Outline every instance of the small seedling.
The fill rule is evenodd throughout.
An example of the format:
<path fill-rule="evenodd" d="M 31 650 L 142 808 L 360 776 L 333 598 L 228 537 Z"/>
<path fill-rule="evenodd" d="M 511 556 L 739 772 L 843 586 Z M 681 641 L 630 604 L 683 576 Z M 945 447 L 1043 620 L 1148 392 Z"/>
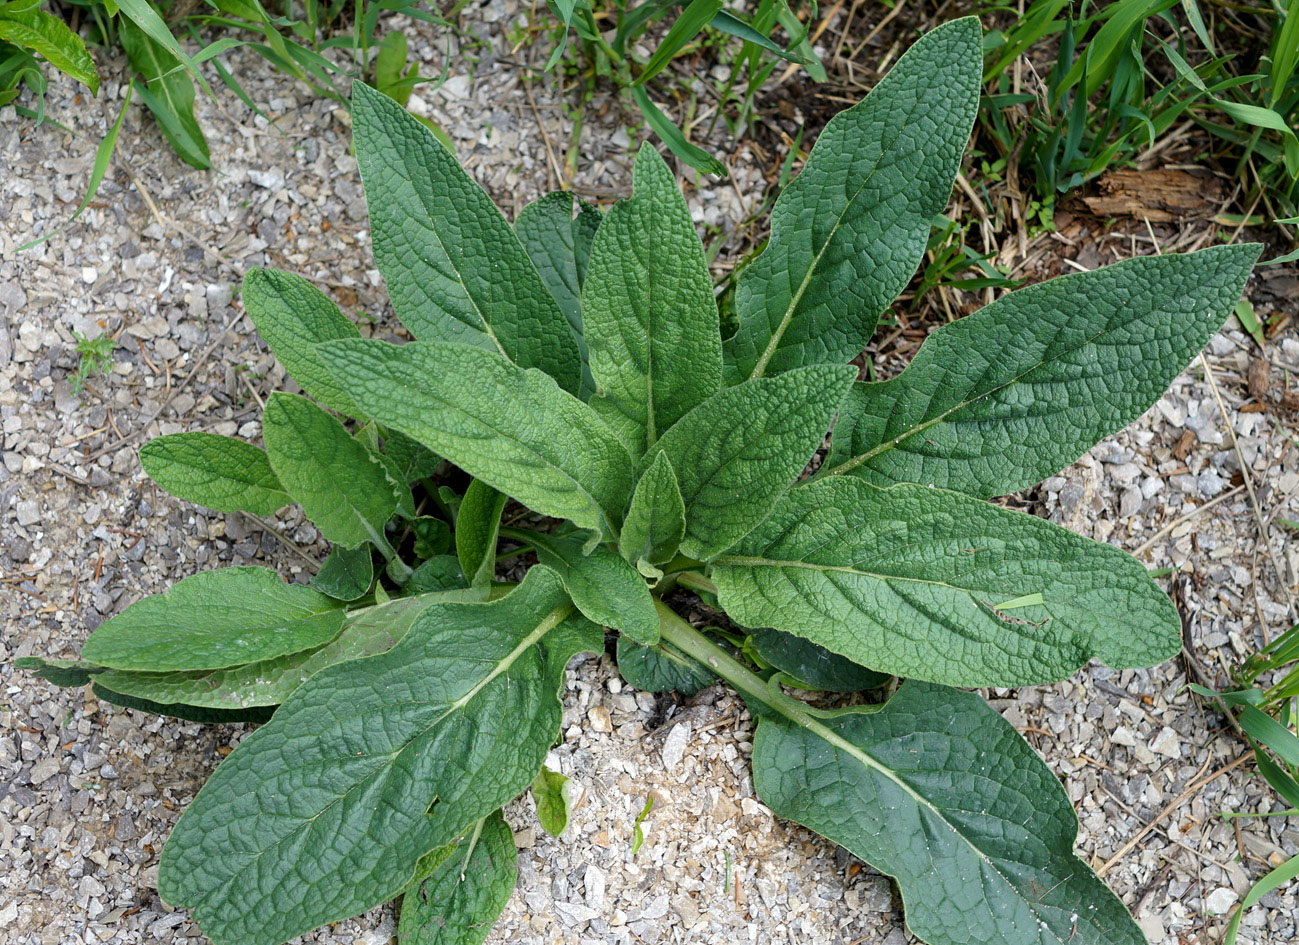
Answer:
<path fill-rule="evenodd" d="M 1122 903 L 1073 852 L 1079 822 L 1062 784 L 1014 728 L 969 688 L 1061 681 L 1093 657 L 1117 668 L 1154 665 L 1181 652 L 1179 613 L 1140 564 L 1116 548 L 987 501 L 1047 478 L 1148 409 L 1225 321 L 1260 253 L 1255 244 L 1139 258 L 1018 290 L 930 334 L 904 372 L 882 383 L 860 383 L 851 364 L 922 259 L 933 219 L 946 206 L 980 99 L 982 38 L 971 17 L 926 33 L 864 100 L 834 118 L 772 210 L 767 248 L 734 280 L 734 332 L 724 338 L 703 248 L 668 164 L 648 145 L 635 160 L 633 195 L 603 214 L 563 193 L 542 197 L 511 226 L 433 134 L 387 96 L 356 85 L 353 132 L 376 256 L 396 312 L 417 340 L 403 345 L 366 339 L 323 293 L 289 273 L 253 270 L 243 285 L 247 314 L 306 396 L 271 393 L 263 417 L 264 447 L 199 431 L 162 436 L 141 449 L 143 467 L 165 489 L 215 510 L 269 515 L 295 501 L 334 548 L 311 586 L 284 583 L 271 569 L 238 567 L 199 573 L 105 621 L 84 643 L 81 662 L 22 660 L 58 685 L 91 684 L 101 700 L 191 720 L 264 722 L 224 760 L 182 816 L 160 856 L 157 891 L 221 945 L 275 945 L 401 896 L 401 943 L 481 942 L 511 893 L 515 853 L 500 808 L 532 786 L 561 730 L 560 695 L 573 654 L 602 650 L 612 630 L 621 675 L 640 690 L 693 693 L 720 680 L 738 690 L 754 717 L 753 787 L 762 802 L 897 878 L 913 932 L 933 945 L 1139 945 L 1144 937 Z M 830 711 L 809 691 L 869 691 L 877 695 Z"/>
<path fill-rule="evenodd" d="M 78 331 L 73 333 L 76 342 L 74 350 L 79 357 L 78 366 L 69 379 L 72 394 L 79 398 L 86 380 L 98 374 L 107 374 L 111 367 L 112 355 L 117 346 L 117 341 L 111 336 L 105 334 L 91 339 Z"/>

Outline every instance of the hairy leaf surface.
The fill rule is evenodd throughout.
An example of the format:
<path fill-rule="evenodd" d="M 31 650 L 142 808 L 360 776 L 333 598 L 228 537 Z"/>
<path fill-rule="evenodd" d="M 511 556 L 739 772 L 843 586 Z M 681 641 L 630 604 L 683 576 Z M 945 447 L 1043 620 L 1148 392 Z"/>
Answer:
<path fill-rule="evenodd" d="M 1058 779 L 1009 724 L 977 695 L 910 680 L 882 707 L 856 707 L 829 714 L 808 728 L 778 716 L 764 715 L 758 725 L 753 760 L 756 793 L 776 814 L 822 834 L 897 880 L 905 904 L 907 925 L 929 945 L 1144 945 L 1146 940 L 1120 901 L 1073 852 L 1079 822 Z"/>
<path fill-rule="evenodd" d="M 575 197 L 568 190 L 547 194 L 523 208 L 514 224 L 515 232 L 545 285 L 567 319 L 577 341 L 583 368 L 581 399 L 588 399 L 595 387 L 589 368 L 587 345 L 584 337 L 581 304 L 581 293 L 587 270 L 593 240 L 602 220 L 601 210 L 578 198 L 576 218 L 573 211 Z"/>
<path fill-rule="evenodd" d="M 247 314 L 284 368 L 306 393 L 326 407 L 355 418 L 365 419 L 346 392 L 320 363 L 313 348 L 317 343 L 333 339 L 359 337 L 359 331 L 328 296 L 302 277 L 281 270 L 252 268 L 244 276 L 242 296 Z"/>
<path fill-rule="evenodd" d="M 645 560 L 651 565 L 663 564 L 674 556 L 685 533 L 685 506 L 671 461 L 666 453 L 659 451 L 638 479 L 620 536 L 619 547 L 622 554 L 633 565 Z"/>
<path fill-rule="evenodd" d="M 631 460 L 622 444 L 590 408 L 539 371 L 527 371 L 485 351 L 464 345 L 419 342 L 398 346 L 376 341 L 337 341 L 320 345 L 321 357 L 368 414 L 410 436 L 476 477 L 539 513 L 572 520 L 576 525 L 615 536 L 631 486 Z"/>
<path fill-rule="evenodd" d="M 508 902 L 517 881 L 517 851 L 512 832 L 498 810 L 484 819 L 480 830 L 473 832 L 454 846 L 431 873 L 406 891 L 402 898 L 398 932 L 399 945 L 480 945 L 488 936 L 496 920 Z"/>
<path fill-rule="evenodd" d="M 300 652 L 216 670 L 183 672 L 149 672 L 105 670 L 94 676 L 112 691 L 164 704 L 181 703 L 218 709 L 237 709 L 281 704 L 302 684 L 321 669 L 334 664 L 386 652 L 404 637 L 416 617 L 434 603 L 482 600 L 475 591 L 454 590 L 437 593 L 422 593 L 359 609 L 347 614 L 341 631 L 325 644 Z"/>
<path fill-rule="evenodd" d="M 1237 299 L 1260 250 L 1257 244 L 1214 247 L 1189 254 L 1140 257 L 1091 272 L 1071 274 L 1008 294 L 976 313 L 932 332 L 904 372 L 888 381 L 855 384 L 838 421 L 827 466 L 833 473 L 857 475 L 878 485 L 913 481 L 983 496 L 1003 495 L 1033 485 L 1074 461 L 1100 439 L 1125 427 L 1153 404 L 1218 329 Z"/>
<path fill-rule="evenodd" d="M 817 365 L 790 371 L 777 377 L 757 379 L 723 390 L 685 416 L 661 438 L 641 465 L 649 467 L 659 452 L 668 457 L 676 473 L 686 512 L 686 535 L 680 546 L 685 554 L 704 560 L 726 549 L 758 525 L 807 464 L 821 441 L 857 372 L 852 366 Z"/>
<path fill-rule="evenodd" d="M 265 451 L 241 440 L 203 432 L 187 432 L 156 437 L 143 446 L 138 455 L 147 474 L 166 491 L 205 507 L 223 512 L 246 511 L 256 515 L 269 516 L 291 501 L 272 469 Z"/>
<path fill-rule="evenodd" d="M 835 477 L 789 492 L 769 518 L 716 563 L 711 572 L 723 609 L 743 626 L 774 627 L 806 638 L 865 666 L 896 675 L 962 686 L 1034 684 L 1064 679 L 1093 656 L 1116 668 L 1152 665 L 1172 657 L 1180 648 L 1180 620 L 1170 600 L 1153 584 L 1142 565 L 1115 547 L 1091 541 L 1041 519 L 956 493 L 907 484 L 882 489 L 849 477 Z"/>
<path fill-rule="evenodd" d="M 382 529 L 398 505 L 396 487 L 381 461 L 362 443 L 352 437 L 338 420 L 302 396 L 274 392 L 268 397 L 263 419 L 263 436 L 271 466 L 289 493 L 300 505 L 325 538 L 336 544 L 353 547 L 370 540 L 380 547 L 388 546 Z"/>
<path fill-rule="evenodd" d="M 544 369 L 572 394 L 580 390 L 581 362 L 577 342 L 567 320 L 507 221 L 485 192 L 428 129 L 392 99 L 358 82 L 353 85 L 354 144 L 368 203 L 376 264 L 384 276 L 396 314 L 417 337 L 427 340 L 464 342 L 497 352 L 521 366 Z"/>
<path fill-rule="evenodd" d="M 557 576 L 538 566 L 512 594 L 491 604 L 440 603 L 426 609 L 398 645 L 384 654 L 328 667 L 295 692 L 268 723 L 247 737 L 212 776 L 176 826 L 162 854 L 158 890 L 167 902 L 192 908 L 202 928 L 217 945 L 275 945 L 323 924 L 354 915 L 393 897 L 411 882 L 418 862 L 529 786 L 560 727 L 559 691 L 567 659 L 576 652 L 601 646 L 600 630 L 574 614 Z"/>
<path fill-rule="evenodd" d="M 557 537 L 534 532 L 518 531 L 511 534 L 533 545 L 540 562 L 558 573 L 575 605 L 589 619 L 598 624 L 623 632 L 637 642 L 647 644 L 657 642 L 659 620 L 646 581 L 634 567 L 608 547 L 597 545 L 586 553 L 584 549 L 585 541 L 579 537 Z"/>
<path fill-rule="evenodd" d="M 673 423 L 720 389 L 722 358 L 718 313 L 704 252 L 684 198 L 668 166 L 651 144 L 642 145 L 635 163 L 633 196 L 609 209 L 591 247 L 590 271 L 582 292 L 583 317 L 592 373 L 599 393 L 590 404 L 622 436 L 634 457 L 643 454 Z"/>
<path fill-rule="evenodd" d="M 981 32 L 978 21 L 971 17 L 951 21 L 921 36 L 864 100 L 833 117 L 822 132 L 802 172 L 781 194 L 772 210 L 770 243 L 738 280 L 735 299 L 739 327 L 726 346 L 728 383 L 822 362 L 845 363 L 857 355 L 871 336 L 880 315 L 905 286 L 923 255 L 933 217 L 946 206 L 976 112 L 982 71 Z"/>
<path fill-rule="evenodd" d="M 261 567 L 234 567 L 198 573 L 177 583 L 164 593 L 139 600 L 95 630 L 83 645 L 82 657 L 89 662 L 117 669 L 162 672 L 218 669 L 299 652 L 327 642 L 339 632 L 345 616 L 338 602 L 308 587 L 284 583 L 276 572 Z"/>

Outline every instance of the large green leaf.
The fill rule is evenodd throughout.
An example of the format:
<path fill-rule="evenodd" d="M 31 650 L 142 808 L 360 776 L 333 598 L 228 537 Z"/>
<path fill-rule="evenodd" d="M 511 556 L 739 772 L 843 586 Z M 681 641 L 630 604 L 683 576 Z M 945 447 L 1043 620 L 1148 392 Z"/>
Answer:
<path fill-rule="evenodd" d="M 357 328 L 324 293 L 299 276 L 278 270 L 253 268 L 244 277 L 242 295 L 246 312 L 285 369 L 307 394 L 328 408 L 359 419 L 365 419 L 348 395 L 319 361 L 314 352 L 314 344 L 331 339 L 360 337 Z"/>
<path fill-rule="evenodd" d="M 1071 274 L 1006 295 L 980 311 L 930 333 L 907 369 L 890 381 L 856 384 L 837 423 L 828 467 L 882 485 L 905 480 L 986 496 L 1008 493 L 1030 486 L 1072 462 L 1101 438 L 1125 427 L 1158 399 L 1175 377 L 1218 329 L 1234 305 L 1261 247 L 1256 244 L 1214 247 L 1190 254 L 1141 257 L 1087 273 Z"/>
<path fill-rule="evenodd" d="M 658 640 L 659 619 L 645 579 L 633 566 L 608 547 L 599 545 L 587 550 L 581 536 L 559 537 L 528 531 L 511 531 L 511 536 L 528 542 L 535 549 L 539 562 L 558 573 L 575 605 L 589 619 L 596 623 L 622 632 L 641 644 L 651 644 Z"/>
<path fill-rule="evenodd" d="M 117 22 L 119 39 L 133 67 L 146 80 L 144 85 L 136 84 L 137 93 L 153 114 L 166 139 L 181 158 L 196 168 L 205 169 L 210 168 L 210 157 L 207 142 L 194 115 L 194 87 L 182 61 L 148 35 L 128 17 L 118 17 Z"/>
<path fill-rule="evenodd" d="M 216 670 L 185 672 L 149 672 L 106 670 L 97 673 L 94 678 L 113 691 L 159 703 L 179 703 L 218 709 L 235 709 L 282 704 L 303 682 L 329 665 L 386 652 L 402 639 L 418 615 L 435 602 L 482 600 L 479 594 L 464 589 L 394 599 L 348 613 L 341 632 L 322 646 L 295 653 Z"/>
<path fill-rule="evenodd" d="M 353 87 L 354 144 L 369 207 L 374 254 L 397 315 L 419 339 L 464 342 L 498 352 L 521 366 L 544 369 L 572 394 L 580 389 L 581 361 L 576 339 L 566 319 L 507 221 L 488 196 L 425 126 L 391 99 L 357 81 Z"/>
<path fill-rule="evenodd" d="M 687 414 L 661 438 L 641 465 L 648 467 L 659 452 L 667 455 L 677 476 L 686 512 L 686 535 L 680 546 L 686 555 L 706 559 L 731 546 L 765 518 L 780 495 L 792 484 L 817 449 L 857 371 L 852 366 L 816 365 L 790 371 L 777 377 L 756 379 L 722 391 Z"/>
<path fill-rule="evenodd" d="M 338 420 L 304 397 L 275 391 L 268 397 L 263 419 L 263 435 L 271 466 L 289 494 L 297 501 L 327 540 L 350 548 L 370 540 L 383 549 L 389 545 L 382 529 L 398 506 L 397 484 L 392 481 L 382 462 L 363 444 L 352 437 Z"/>
<path fill-rule="evenodd" d="M 500 521 L 508 497 L 479 480 L 473 480 L 467 488 L 460 504 L 456 522 L 455 539 L 456 551 L 461 571 L 473 587 L 488 586 L 494 577 Z"/>
<path fill-rule="evenodd" d="M 849 477 L 835 477 L 789 492 L 764 523 L 716 562 L 711 572 L 722 608 L 741 625 L 775 628 L 804 637 L 865 666 L 896 675 L 965 686 L 1034 684 L 1063 679 L 1094 656 L 1117 668 L 1152 665 L 1172 657 L 1180 648 L 1180 622 L 1175 608 L 1134 559 L 1114 547 L 1086 539 L 1046 521 L 960 494 L 907 484 L 882 489 Z"/>
<path fill-rule="evenodd" d="M 548 193 L 522 209 L 514 224 L 515 232 L 546 286 L 569 322 L 578 344 L 583 367 L 582 396 L 586 400 L 595 389 L 589 368 L 587 347 L 583 334 L 583 323 L 580 299 L 594 237 L 601 223 L 602 213 L 593 205 L 579 199 L 577 215 L 573 214 L 574 196 L 570 191 Z"/>
<path fill-rule="evenodd" d="M 977 109 L 982 63 L 980 26 L 969 16 L 943 25 L 920 37 L 864 100 L 834 117 L 821 134 L 802 172 L 778 198 L 772 212 L 770 244 L 738 280 L 735 301 L 740 327 L 726 345 L 728 383 L 820 362 L 846 362 L 856 356 L 872 335 L 879 316 L 905 286 L 924 252 L 933 216 L 944 210 Z"/>
<path fill-rule="evenodd" d="M 536 566 L 514 592 L 494 603 L 442 603 L 426 608 L 399 644 L 385 654 L 330 666 L 293 693 L 267 725 L 250 734 L 220 766 L 188 808 L 163 848 L 157 889 L 166 902 L 192 908 L 201 927 L 217 945 L 276 945 L 318 926 L 357 914 L 395 896 L 412 881 L 420 857 L 458 838 L 464 830 L 528 788 L 560 728 L 559 693 L 567 660 L 576 652 L 601 646 L 600 631 L 576 614 L 554 572 Z"/>
<path fill-rule="evenodd" d="M 101 81 L 94 63 L 81 37 L 70 29 L 62 19 L 41 9 L 30 9 L 19 12 L 0 6 L 0 39 L 36 52 L 61 72 L 87 86 L 96 95 Z"/>
<path fill-rule="evenodd" d="M 716 393 L 720 387 L 722 359 L 718 314 L 704 252 L 687 206 L 670 169 L 651 144 L 642 145 L 634 167 L 634 196 L 611 207 L 595 236 L 582 298 L 584 328 L 597 395 L 590 403 L 623 438 L 634 456 L 639 456 L 684 414 Z"/>
<path fill-rule="evenodd" d="M 1060 782 L 1011 726 L 975 694 L 909 681 L 883 706 L 862 706 L 825 714 L 806 727 L 781 716 L 764 715 L 758 725 L 753 758 L 754 786 L 760 798 L 779 816 L 799 823 L 836 842 L 899 882 L 909 929 L 931 945 L 1145 945 L 1144 936 L 1115 895 L 1072 852 L 1079 824 Z"/>
<path fill-rule="evenodd" d="M 320 356 L 366 413 L 410 436 L 489 485 L 543 514 L 570 519 L 579 526 L 615 536 L 631 487 L 631 460 L 622 444 L 590 408 L 539 371 L 528 371 L 484 350 L 465 345 L 419 342 L 398 346 L 376 341 L 335 341 L 320 345 Z"/>
<path fill-rule="evenodd" d="M 167 592 L 139 600 L 95 630 L 83 645 L 82 657 L 89 662 L 117 669 L 161 672 L 218 669 L 299 652 L 327 642 L 337 634 L 345 618 L 338 602 L 305 586 L 284 583 L 274 571 L 256 567 L 236 567 L 198 573 L 173 585 Z"/>
<path fill-rule="evenodd" d="M 496 920 L 508 902 L 517 881 L 517 852 L 512 832 L 498 810 L 487 818 L 449 851 L 438 851 L 439 864 L 428 876 L 419 880 L 402 897 L 398 934 L 399 945 L 479 945 L 488 937 Z"/>
<path fill-rule="evenodd" d="M 667 454 L 659 451 L 637 482 L 620 536 L 619 549 L 628 561 L 641 567 L 643 561 L 651 566 L 663 564 L 674 556 L 685 533 L 685 508 L 677 478 Z"/>
<path fill-rule="evenodd" d="M 179 497 L 216 511 L 231 512 L 242 510 L 258 515 L 269 516 L 291 501 L 272 469 L 265 452 L 249 443 L 229 437 L 201 432 L 188 432 L 155 437 L 141 448 L 139 456 L 146 473 L 165 490 Z"/>

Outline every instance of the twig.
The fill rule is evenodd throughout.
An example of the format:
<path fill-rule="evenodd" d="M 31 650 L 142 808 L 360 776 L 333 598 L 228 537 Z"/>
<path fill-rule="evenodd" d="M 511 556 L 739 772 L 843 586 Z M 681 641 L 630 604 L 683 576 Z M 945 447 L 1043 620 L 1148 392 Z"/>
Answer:
<path fill-rule="evenodd" d="M 1253 752 L 1248 752 L 1208 775 L 1193 781 L 1189 787 L 1180 794 L 1150 821 L 1115 854 L 1095 871 L 1101 877 L 1114 866 L 1160 823 L 1180 807 L 1182 803 L 1203 787 L 1224 774 L 1234 769 L 1253 757 Z"/>
<path fill-rule="evenodd" d="M 1163 536 L 1180 525 L 1243 491 L 1245 487 L 1241 485 L 1234 488 L 1198 506 L 1164 526 L 1149 540 L 1136 549 L 1133 554 L 1138 556 L 1149 551 Z"/>

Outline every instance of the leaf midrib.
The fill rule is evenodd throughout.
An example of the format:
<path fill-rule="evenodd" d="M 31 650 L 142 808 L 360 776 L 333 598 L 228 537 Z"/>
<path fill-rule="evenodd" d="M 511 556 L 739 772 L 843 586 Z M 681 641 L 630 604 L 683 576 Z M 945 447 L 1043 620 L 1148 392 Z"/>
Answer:
<path fill-rule="evenodd" d="M 790 719 L 796 724 L 840 750 L 869 770 L 875 771 L 896 785 L 912 798 L 918 807 L 927 810 L 961 839 L 980 860 L 985 863 L 1026 906 L 1031 914 L 1038 915 L 1033 903 L 1025 897 L 1007 875 L 967 835 L 948 819 L 940 808 L 910 786 L 900 774 L 842 736 L 833 729 L 809 716 L 805 719 Z M 1051 936 L 1062 945 L 1067 942 L 1052 930 Z M 847 712 L 846 714 L 865 714 L 856 712 Z"/>
<path fill-rule="evenodd" d="M 848 473 L 877 456 L 896 448 L 899 444 L 920 434 L 945 420 L 954 413 L 967 407 L 985 400 L 1020 383 L 1030 374 L 1098 342 L 1106 335 L 1114 332 L 1118 326 L 1108 324 L 1093 335 L 1085 338 L 1076 344 L 1061 351 L 1054 357 L 1039 360 L 1001 383 L 976 396 L 963 400 L 933 417 L 914 426 L 895 437 L 847 460 L 826 472 L 797 484 L 792 488 L 798 488 L 824 476 L 834 476 Z M 880 383 L 900 386 L 906 378 L 905 370 L 894 379 Z M 1063 328 L 1057 327 L 1056 338 Z"/>
<path fill-rule="evenodd" d="M 806 291 L 818 269 L 821 259 L 830 246 L 839 229 L 843 226 L 848 212 L 877 172 L 886 155 L 901 136 L 900 129 L 881 146 L 880 152 L 870 169 L 862 179 L 860 186 L 855 190 L 845 203 L 824 243 L 815 255 L 797 290 L 763 353 L 759 358 L 748 379 L 752 379 L 764 376 L 767 366 L 779 348 L 779 344 L 788 328 Z M 899 121 L 897 128 L 904 127 L 906 123 Z"/>
<path fill-rule="evenodd" d="M 324 815 L 371 781 L 383 770 L 391 767 L 397 756 L 470 702 L 488 685 L 501 674 L 508 671 L 519 658 L 572 613 L 574 606 L 569 602 L 557 607 L 548 614 L 481 680 L 462 696 L 447 705 L 444 711 L 408 739 L 398 748 L 391 752 L 368 756 L 377 759 L 387 759 L 310 817 L 303 820 L 290 831 L 243 863 L 221 886 L 215 888 L 200 900 L 203 904 L 217 897 L 224 899 L 226 891 L 244 874 L 267 854 L 293 839 Z M 340 761 L 356 761 L 356 755 L 333 759 L 322 759 L 321 764 Z M 282 769 L 281 774 L 290 769 Z"/>

